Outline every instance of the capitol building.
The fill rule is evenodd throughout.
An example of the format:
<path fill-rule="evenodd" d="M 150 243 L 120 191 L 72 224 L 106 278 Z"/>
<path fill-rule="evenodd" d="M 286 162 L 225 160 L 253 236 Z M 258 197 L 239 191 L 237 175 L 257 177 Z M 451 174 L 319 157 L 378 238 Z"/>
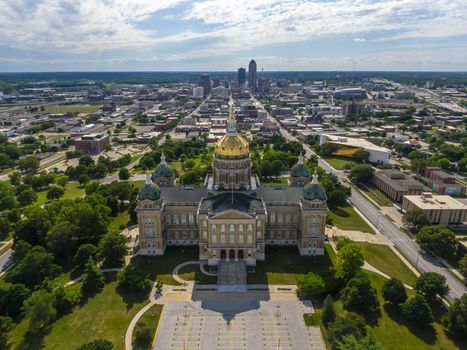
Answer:
<path fill-rule="evenodd" d="M 242 261 L 248 266 L 255 266 L 257 260 L 265 260 L 265 245 L 293 245 L 297 247 L 300 254 L 306 256 L 324 254 L 325 226 L 328 209 L 326 193 L 316 174 L 311 175 L 301 156 L 290 172 L 289 186 L 261 186 L 258 177 L 252 173 L 249 155 L 249 143 L 237 132 L 235 118 L 230 114 L 226 134 L 216 142 L 214 147 L 213 174 L 208 175 L 203 186 L 177 186 L 174 171 L 167 163 L 164 156 L 152 175 L 147 177 L 145 184 L 140 189 L 137 196 L 137 211 L 139 235 L 137 243 L 140 255 L 163 255 L 168 246 L 199 246 L 199 260 L 206 260 L 209 266 L 217 267 L 220 261 Z"/>

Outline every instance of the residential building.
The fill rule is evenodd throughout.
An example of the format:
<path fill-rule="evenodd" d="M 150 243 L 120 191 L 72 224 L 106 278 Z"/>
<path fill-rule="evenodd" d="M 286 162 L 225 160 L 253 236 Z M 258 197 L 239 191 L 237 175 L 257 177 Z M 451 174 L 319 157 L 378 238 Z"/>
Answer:
<path fill-rule="evenodd" d="M 459 196 L 463 196 L 466 192 L 466 186 L 460 184 L 454 176 L 442 170 L 438 167 L 426 167 L 424 175 L 428 186 L 431 187 L 432 191 L 438 194 L 444 195 Z"/>

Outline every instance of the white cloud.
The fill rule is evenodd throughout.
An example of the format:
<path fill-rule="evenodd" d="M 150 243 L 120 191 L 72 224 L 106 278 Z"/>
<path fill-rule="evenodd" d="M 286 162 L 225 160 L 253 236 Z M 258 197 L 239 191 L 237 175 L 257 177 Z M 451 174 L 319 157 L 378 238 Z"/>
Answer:
<path fill-rule="evenodd" d="M 354 38 L 353 40 L 356 42 L 365 42 L 365 38 Z"/>

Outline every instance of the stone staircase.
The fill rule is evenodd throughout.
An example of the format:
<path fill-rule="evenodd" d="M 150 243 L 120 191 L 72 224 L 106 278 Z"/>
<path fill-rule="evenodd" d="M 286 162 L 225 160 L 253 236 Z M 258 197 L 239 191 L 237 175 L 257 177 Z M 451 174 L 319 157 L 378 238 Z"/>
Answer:
<path fill-rule="evenodd" d="M 243 261 L 236 261 L 238 262 L 230 261 L 220 261 L 218 268 L 218 281 L 217 290 L 220 292 L 247 292 L 247 282 L 246 263 Z"/>

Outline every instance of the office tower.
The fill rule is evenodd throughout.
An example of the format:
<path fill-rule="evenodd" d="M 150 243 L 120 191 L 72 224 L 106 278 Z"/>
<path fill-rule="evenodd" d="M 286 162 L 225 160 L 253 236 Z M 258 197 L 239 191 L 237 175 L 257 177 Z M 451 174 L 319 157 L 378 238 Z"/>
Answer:
<path fill-rule="evenodd" d="M 249 64 L 248 73 L 248 85 L 251 91 L 255 91 L 256 90 L 257 74 L 257 67 L 256 62 L 252 59 Z"/>
<path fill-rule="evenodd" d="M 245 84 L 246 80 L 246 72 L 245 68 L 242 67 L 238 69 L 238 84 L 240 85 Z"/>
<path fill-rule="evenodd" d="M 204 95 L 205 96 L 207 96 L 210 92 L 211 88 L 211 84 L 209 75 L 205 74 L 204 74 L 200 76 L 200 81 L 199 85 L 203 87 Z"/>

